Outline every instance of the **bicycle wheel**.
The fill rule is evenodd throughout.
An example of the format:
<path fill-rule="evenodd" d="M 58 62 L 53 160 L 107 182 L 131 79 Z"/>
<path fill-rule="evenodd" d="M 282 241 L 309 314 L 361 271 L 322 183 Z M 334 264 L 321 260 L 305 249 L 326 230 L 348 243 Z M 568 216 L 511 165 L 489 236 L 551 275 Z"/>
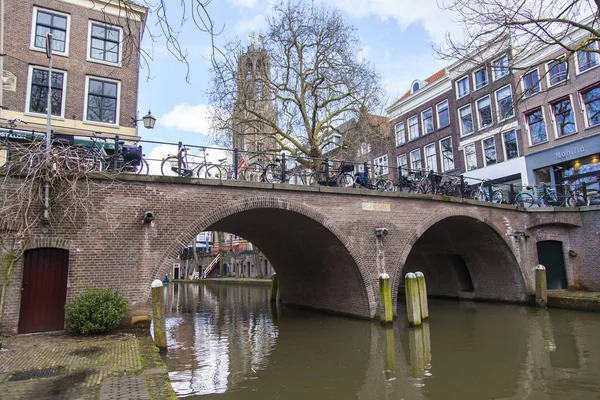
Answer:
<path fill-rule="evenodd" d="M 432 192 L 432 187 L 431 183 L 429 179 L 423 179 L 417 183 L 417 193 L 422 194 L 427 194 Z"/>
<path fill-rule="evenodd" d="M 181 176 L 183 174 L 179 173 L 184 169 L 184 165 L 183 161 L 180 168 L 178 168 L 178 158 L 175 156 L 169 156 L 162 161 L 161 166 L 161 174 L 164 176 L 173 176 L 177 175 Z"/>
<path fill-rule="evenodd" d="M 246 169 L 246 171 L 245 180 L 253 182 L 259 182 L 263 181 L 263 177 L 264 169 L 262 165 L 263 164 L 255 163 L 251 163 Z"/>
<path fill-rule="evenodd" d="M 132 161 L 125 164 L 121 169 L 122 172 L 128 172 L 141 175 L 148 175 L 149 171 L 149 166 L 147 162 L 142 158 L 138 161 Z"/>
<path fill-rule="evenodd" d="M 220 166 L 216 165 L 212 165 L 207 168 L 205 174 L 205 178 L 210 179 L 223 179 L 224 175 L 222 170 L 221 170 Z"/>
<path fill-rule="evenodd" d="M 352 175 L 348 173 L 342 173 L 338 175 L 337 180 L 337 185 L 340 187 L 352 187 L 354 184 L 354 179 Z"/>
<path fill-rule="evenodd" d="M 494 190 L 492 194 L 492 202 L 495 203 L 502 203 L 503 199 L 503 194 L 501 190 Z"/>
<path fill-rule="evenodd" d="M 282 178 L 282 171 L 280 165 L 270 164 L 266 167 L 265 171 L 264 178 L 266 182 L 271 183 L 282 183 L 281 176 Z"/>
<path fill-rule="evenodd" d="M 384 191 L 391 192 L 395 191 L 395 186 L 394 182 L 390 179 L 382 179 L 377 181 L 376 188 L 378 190 Z"/>
<path fill-rule="evenodd" d="M 480 201 L 485 201 L 486 197 L 484 192 L 480 189 L 477 189 L 470 193 L 470 199 Z"/>
<path fill-rule="evenodd" d="M 556 207 L 560 207 L 564 205 L 564 197 L 561 193 L 557 192 L 549 192 L 546 197 L 546 204 L 549 206 Z"/>
<path fill-rule="evenodd" d="M 513 204 L 517 206 L 526 207 L 531 207 L 534 203 L 534 197 L 527 193 L 519 193 L 515 198 Z"/>

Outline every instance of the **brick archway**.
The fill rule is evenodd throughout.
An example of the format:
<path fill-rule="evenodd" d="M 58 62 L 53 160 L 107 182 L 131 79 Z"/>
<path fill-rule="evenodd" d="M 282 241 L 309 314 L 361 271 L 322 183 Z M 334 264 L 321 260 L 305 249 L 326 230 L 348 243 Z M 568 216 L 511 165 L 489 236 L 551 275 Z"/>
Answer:
<path fill-rule="evenodd" d="M 331 219 L 304 204 L 273 197 L 253 197 L 219 207 L 193 222 L 177 236 L 166 249 L 153 269 L 152 276 L 158 279 L 170 270 L 172 262 L 176 260 L 182 249 L 200 232 L 207 230 L 224 231 L 244 237 L 257 245 L 271 262 L 279 275 L 281 292 L 284 303 L 332 311 L 365 317 L 371 317 L 375 310 L 373 305 L 377 302 L 372 286 L 367 285 L 369 267 L 364 261 L 353 240 L 344 233 Z M 265 225 L 260 224 L 265 220 L 270 221 Z"/>

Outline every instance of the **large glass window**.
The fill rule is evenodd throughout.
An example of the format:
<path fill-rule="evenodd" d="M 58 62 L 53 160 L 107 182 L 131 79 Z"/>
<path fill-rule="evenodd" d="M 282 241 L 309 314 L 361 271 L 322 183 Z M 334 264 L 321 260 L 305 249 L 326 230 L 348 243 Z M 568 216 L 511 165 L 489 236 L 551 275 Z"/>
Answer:
<path fill-rule="evenodd" d="M 458 98 L 464 97 L 465 96 L 469 94 L 470 90 L 469 85 L 469 81 L 468 77 L 464 77 L 464 78 L 457 81 L 457 90 Z"/>
<path fill-rule="evenodd" d="M 505 55 L 499 59 L 494 61 L 492 67 L 493 74 L 494 80 L 497 80 L 509 74 L 509 66 L 508 57 L 509 56 Z"/>
<path fill-rule="evenodd" d="M 566 61 L 560 61 L 554 60 L 547 64 L 547 66 L 549 77 L 548 77 L 550 86 L 555 85 L 565 82 L 567 78 L 568 68 Z"/>
<path fill-rule="evenodd" d="M 557 136 L 560 137 L 571 134 L 576 132 L 575 120 L 574 115 L 571 104 L 570 98 L 566 98 L 553 103 L 551 106 L 554 116 L 556 131 Z"/>
<path fill-rule="evenodd" d="M 120 62 L 119 57 L 120 35 L 120 29 L 97 23 L 92 23 L 90 33 L 90 46 L 89 55 L 91 59 L 112 63 L 116 64 Z"/>
<path fill-rule="evenodd" d="M 414 170 L 420 170 L 422 169 L 421 160 L 421 156 L 420 149 L 415 149 L 417 150 L 413 150 L 410 154 L 411 164 L 411 169 Z"/>
<path fill-rule="evenodd" d="M 438 128 L 439 129 L 440 129 L 449 125 L 450 123 L 450 118 L 448 106 L 448 100 L 445 100 L 436 106 L 437 110 Z"/>
<path fill-rule="evenodd" d="M 48 70 L 37 68 L 31 68 L 31 85 L 29 89 L 29 104 L 28 111 L 30 112 L 47 114 L 48 78 Z M 63 116 L 63 101 L 64 79 L 64 73 L 62 72 L 52 71 L 52 85 L 51 114 L 55 116 Z"/>
<path fill-rule="evenodd" d="M 530 96 L 534 94 L 540 92 L 541 88 L 538 71 L 537 69 L 524 74 L 522 78 L 524 95 L 526 96 Z"/>
<path fill-rule="evenodd" d="M 510 85 L 503 88 L 495 92 L 496 100 L 498 107 L 499 121 L 501 121 L 514 116 L 514 111 L 512 93 Z"/>
<path fill-rule="evenodd" d="M 408 176 L 408 163 L 407 156 L 406 154 L 402 154 L 397 157 L 397 164 L 400 169 L 400 173 L 404 176 Z"/>
<path fill-rule="evenodd" d="M 580 73 L 592 69 L 600 64 L 600 54 L 592 51 L 597 51 L 599 47 L 598 42 L 591 42 L 586 46 L 586 50 L 593 50 L 591 51 L 583 51 L 581 50 L 577 52 L 577 56 L 578 70 Z"/>
<path fill-rule="evenodd" d="M 433 144 L 426 145 L 424 148 L 425 158 L 425 164 L 426 170 L 431 171 L 437 172 L 437 165 L 436 152 L 435 143 L 431 143 Z"/>
<path fill-rule="evenodd" d="M 440 141 L 441 154 L 442 158 L 442 172 L 445 172 L 454 169 L 453 151 L 452 144 L 452 138 L 448 137 Z"/>
<path fill-rule="evenodd" d="M 33 45 L 35 48 L 46 49 L 46 34 L 50 32 L 53 36 L 52 41 L 52 48 L 54 52 L 65 54 L 67 52 L 68 16 L 66 15 L 48 11 L 36 9 L 35 18 L 35 23 Z"/>
<path fill-rule="evenodd" d="M 529 129 L 531 141 L 531 145 L 542 143 L 548 140 L 546 128 L 543 116 L 543 112 L 541 107 L 526 114 L 526 121 Z"/>
<path fill-rule="evenodd" d="M 479 128 L 484 128 L 492 125 L 492 116 L 490 96 L 487 96 L 477 101 L 477 107 L 479 123 Z"/>
<path fill-rule="evenodd" d="M 513 130 L 503 133 L 503 137 L 506 154 L 506 159 L 508 160 L 519 157 L 518 151 L 518 147 L 516 137 L 516 130 Z"/>
<path fill-rule="evenodd" d="M 475 85 L 475 90 L 479 89 L 488 85 L 488 76 L 487 69 L 483 68 L 483 69 L 479 70 L 474 73 Z"/>
<path fill-rule="evenodd" d="M 593 126 L 600 124 L 600 87 L 596 87 L 582 93 L 582 96 L 586 115 L 587 125 L 588 127 Z"/>
<path fill-rule="evenodd" d="M 115 124 L 117 123 L 118 86 L 117 82 L 105 81 L 97 79 L 88 78 L 88 88 L 87 103 L 86 120 L 91 121 Z"/>
<path fill-rule="evenodd" d="M 431 108 L 426 110 L 421 113 L 423 130 L 423 135 L 425 135 L 433 132 L 434 130 L 433 117 L 432 109 Z"/>
<path fill-rule="evenodd" d="M 482 140 L 483 151 L 484 155 L 484 161 L 486 166 L 496 164 L 497 160 L 496 148 L 495 143 L 494 137 L 490 137 Z"/>
<path fill-rule="evenodd" d="M 470 104 L 460 109 L 459 110 L 459 117 L 461 124 L 461 135 L 464 136 L 470 134 L 474 132 L 471 106 Z"/>
<path fill-rule="evenodd" d="M 395 125 L 395 130 L 396 146 L 399 146 L 404 144 L 406 139 L 404 122 L 400 122 Z"/>
<path fill-rule="evenodd" d="M 414 117 L 409 118 L 408 122 L 409 126 L 409 141 L 417 139 L 419 137 L 418 126 L 418 120 L 417 116 L 412 116 Z"/>
<path fill-rule="evenodd" d="M 477 169 L 477 162 L 475 148 L 475 144 L 470 144 L 472 145 L 465 146 L 464 149 L 466 166 L 466 170 L 469 171 Z"/>
<path fill-rule="evenodd" d="M 387 155 L 383 155 L 373 160 L 373 164 L 375 167 L 375 175 L 387 175 L 389 171 L 388 170 L 388 157 Z"/>

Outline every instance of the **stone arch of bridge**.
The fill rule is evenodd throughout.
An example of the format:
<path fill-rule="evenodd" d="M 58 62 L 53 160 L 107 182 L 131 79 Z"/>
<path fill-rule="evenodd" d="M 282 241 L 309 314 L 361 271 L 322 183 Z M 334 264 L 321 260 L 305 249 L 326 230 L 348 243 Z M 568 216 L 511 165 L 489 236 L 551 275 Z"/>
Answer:
<path fill-rule="evenodd" d="M 158 279 L 169 272 L 173 261 L 198 233 L 204 231 L 223 231 L 243 237 L 257 246 L 269 260 L 278 274 L 282 303 L 307 307 L 369 318 L 374 314 L 376 301 L 373 288 L 366 284 L 369 269 L 352 240 L 333 222 L 314 208 L 301 203 L 273 197 L 253 197 L 223 205 L 208 212 L 201 218 L 189 224 L 168 247 L 152 272 L 154 278 Z"/>
<path fill-rule="evenodd" d="M 524 274 L 517 258 L 512 243 L 508 242 L 503 235 L 502 227 L 498 227 L 491 219 L 473 214 L 465 215 L 449 214 L 433 216 L 420 225 L 402 249 L 393 276 L 394 294 L 403 286 L 403 276 L 409 272 L 422 271 L 426 277 L 429 294 L 434 295 L 463 298 L 504 300 L 509 301 L 522 301 L 526 299 L 527 292 Z"/>

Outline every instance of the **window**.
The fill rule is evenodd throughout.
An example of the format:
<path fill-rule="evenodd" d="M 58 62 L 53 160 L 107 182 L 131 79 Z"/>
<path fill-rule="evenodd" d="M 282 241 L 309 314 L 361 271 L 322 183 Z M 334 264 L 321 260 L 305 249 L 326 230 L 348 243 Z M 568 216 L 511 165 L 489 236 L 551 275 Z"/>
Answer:
<path fill-rule="evenodd" d="M 405 138 L 405 127 L 404 122 L 400 122 L 395 125 L 395 128 L 396 146 L 399 146 L 404 144 L 406 139 Z"/>
<path fill-rule="evenodd" d="M 576 128 L 574 114 L 572 110 L 571 102 L 570 98 L 565 98 L 550 105 L 554 116 L 554 120 L 556 129 L 556 133 L 557 137 L 565 136 L 576 132 Z"/>
<path fill-rule="evenodd" d="M 413 93 L 419 90 L 420 88 L 419 82 L 415 82 L 412 87 L 412 93 Z"/>
<path fill-rule="evenodd" d="M 458 81 L 457 82 L 457 90 L 458 98 L 461 98 L 469 94 L 470 90 L 469 85 L 469 81 L 468 77 L 464 77 L 464 78 Z"/>
<path fill-rule="evenodd" d="M 475 148 L 475 144 L 470 144 L 472 145 L 465 146 L 464 149 L 466 170 L 471 171 L 477 169 L 477 162 Z"/>
<path fill-rule="evenodd" d="M 496 99 L 499 117 L 499 121 L 502 121 L 506 119 L 514 116 L 514 110 L 512 96 L 512 92 L 510 86 L 507 86 L 495 92 Z"/>
<path fill-rule="evenodd" d="M 479 89 L 488 85 L 488 76 L 487 69 L 483 68 L 483 69 L 479 70 L 474 73 L 475 86 L 475 90 Z"/>
<path fill-rule="evenodd" d="M 409 126 L 409 141 L 417 139 L 419 137 L 418 126 L 418 120 L 417 116 L 412 116 L 414 117 L 409 118 L 408 122 Z"/>
<path fill-rule="evenodd" d="M 554 60 L 547 64 L 548 76 L 548 82 L 549 86 L 556 85 L 565 82 L 567 78 L 568 68 L 566 61 L 560 61 Z"/>
<path fill-rule="evenodd" d="M 383 155 L 373 160 L 373 163 L 376 169 L 375 170 L 375 175 L 381 174 L 382 175 L 387 175 L 389 171 L 388 170 L 388 157 L 387 155 Z"/>
<path fill-rule="evenodd" d="M 577 59 L 578 69 L 579 73 L 581 73 L 591 69 L 599 65 L 600 63 L 600 55 L 596 52 L 591 52 L 594 51 L 598 51 L 598 42 L 591 42 L 586 46 L 586 50 L 592 50 L 593 51 L 588 51 L 577 51 Z"/>
<path fill-rule="evenodd" d="M 435 144 L 433 143 L 424 147 L 425 158 L 425 162 L 426 170 L 431 171 L 437 172 L 437 164 L 436 153 Z"/>
<path fill-rule="evenodd" d="M 32 42 L 31 46 L 35 49 L 39 49 L 45 51 L 46 45 L 46 34 L 49 33 L 53 34 L 52 47 L 53 53 L 61 55 L 67 55 L 68 51 L 68 35 L 70 20 L 69 15 L 40 9 L 34 7 L 34 21 L 32 32 Z"/>
<path fill-rule="evenodd" d="M 431 108 L 426 110 L 421 113 L 423 131 L 423 135 L 425 135 L 433 132 L 434 131 L 433 118 L 432 110 Z"/>
<path fill-rule="evenodd" d="M 505 152 L 506 152 L 505 159 L 508 160 L 519 157 L 516 136 L 516 130 L 513 130 L 503 133 L 503 137 Z"/>
<path fill-rule="evenodd" d="M 482 144 L 484 156 L 484 164 L 485 166 L 496 164 L 497 160 L 496 149 L 494 137 L 490 137 L 482 140 Z"/>
<path fill-rule="evenodd" d="M 484 128 L 492 125 L 492 116 L 490 96 L 486 96 L 476 102 L 478 114 L 479 124 L 479 128 Z"/>
<path fill-rule="evenodd" d="M 114 64 L 120 63 L 120 43 L 121 29 L 119 28 L 94 22 L 90 22 L 90 26 L 89 59 Z"/>
<path fill-rule="evenodd" d="M 539 92 L 541 89 L 539 78 L 538 70 L 537 69 L 527 73 L 523 75 L 522 80 L 524 95 L 527 97 Z"/>
<path fill-rule="evenodd" d="M 442 163 L 442 172 L 445 172 L 454 169 L 453 152 L 452 144 L 452 140 L 451 136 L 441 140 L 440 144 Z"/>
<path fill-rule="evenodd" d="M 88 78 L 87 84 L 86 105 L 86 121 L 98 122 L 112 124 L 118 124 L 118 109 L 119 83 L 115 81 L 107 81 L 94 78 Z"/>
<path fill-rule="evenodd" d="M 582 97 L 584 105 L 586 118 L 588 127 L 598 125 L 600 124 L 600 86 L 599 86 L 582 93 Z"/>
<path fill-rule="evenodd" d="M 406 154 L 402 154 L 397 157 L 397 164 L 400 170 L 401 175 L 406 176 L 408 175 L 408 165 L 407 156 Z"/>
<path fill-rule="evenodd" d="M 472 116 L 471 105 L 470 104 L 460 109 L 459 110 L 459 115 L 461 132 L 461 136 L 465 136 L 469 134 L 473 133 L 474 129 L 473 128 L 473 120 Z"/>
<path fill-rule="evenodd" d="M 420 149 L 413 150 L 415 151 L 410 152 L 411 165 L 411 169 L 414 170 L 420 170 L 422 169 L 421 162 L 421 158 Z"/>
<path fill-rule="evenodd" d="M 499 59 L 494 61 L 492 65 L 493 79 L 497 80 L 509 74 L 509 66 L 508 57 L 509 56 L 505 55 Z"/>
<path fill-rule="evenodd" d="M 28 112 L 46 114 L 47 112 L 48 90 L 48 70 L 40 67 L 30 67 L 29 73 L 28 100 L 26 109 Z M 63 92 L 65 87 L 66 73 L 54 70 L 52 71 L 52 87 L 51 114 L 60 117 L 64 117 L 64 99 Z"/>
<path fill-rule="evenodd" d="M 534 145 L 545 142 L 548 140 L 545 123 L 544 124 L 543 112 L 541 108 L 540 108 L 529 113 L 525 116 L 530 135 L 531 140 L 531 144 Z"/>
<path fill-rule="evenodd" d="M 437 105 L 436 107 L 437 111 L 437 115 L 438 129 L 440 129 L 449 125 L 450 123 L 449 111 L 448 106 L 448 100 L 445 100 Z"/>
<path fill-rule="evenodd" d="M 360 146 L 359 155 L 363 155 L 369 153 L 371 150 L 371 145 L 365 142 L 362 142 Z"/>

